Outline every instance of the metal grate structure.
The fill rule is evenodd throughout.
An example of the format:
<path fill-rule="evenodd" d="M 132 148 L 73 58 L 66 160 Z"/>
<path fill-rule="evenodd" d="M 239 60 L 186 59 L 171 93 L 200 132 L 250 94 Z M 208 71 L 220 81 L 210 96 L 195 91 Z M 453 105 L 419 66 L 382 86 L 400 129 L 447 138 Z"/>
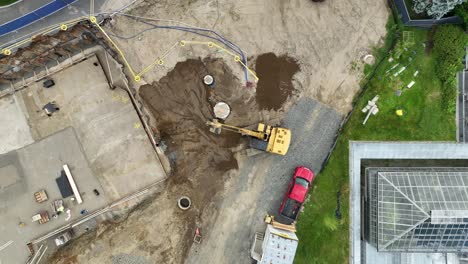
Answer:
<path fill-rule="evenodd" d="M 374 168 L 366 170 L 367 186 L 367 210 L 369 241 L 380 251 L 429 252 L 468 252 L 468 168 Z"/>

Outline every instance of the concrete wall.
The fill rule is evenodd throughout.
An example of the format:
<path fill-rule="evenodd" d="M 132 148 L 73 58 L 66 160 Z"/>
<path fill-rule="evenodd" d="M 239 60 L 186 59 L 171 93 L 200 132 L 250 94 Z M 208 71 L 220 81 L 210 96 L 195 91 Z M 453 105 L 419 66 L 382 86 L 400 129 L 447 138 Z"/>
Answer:
<path fill-rule="evenodd" d="M 66 31 L 61 31 L 53 35 L 48 35 L 36 37 L 28 46 L 13 51 L 13 54 L 8 56 L 0 55 L 0 85 L 6 86 L 12 81 L 16 81 L 25 78 L 34 76 L 34 72 L 44 70 L 47 66 L 54 65 L 80 52 L 85 49 L 89 48 L 98 44 L 105 45 L 99 32 L 95 32 L 93 28 L 84 23 L 76 26 Z"/>

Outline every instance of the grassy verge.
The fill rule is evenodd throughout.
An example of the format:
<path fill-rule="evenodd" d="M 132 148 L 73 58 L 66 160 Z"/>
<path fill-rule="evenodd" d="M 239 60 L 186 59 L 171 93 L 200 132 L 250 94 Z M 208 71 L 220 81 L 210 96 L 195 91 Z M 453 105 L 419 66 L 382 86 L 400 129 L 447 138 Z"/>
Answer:
<path fill-rule="evenodd" d="M 19 0 L 0 0 L 0 6 L 3 6 L 11 4 Z"/>
<path fill-rule="evenodd" d="M 386 57 L 376 71 L 374 77 L 369 81 L 367 89 L 357 103 L 356 109 L 345 126 L 339 138 L 335 149 L 328 163 L 314 183 L 312 192 L 298 223 L 298 234 L 300 241 L 296 256 L 295 263 L 303 264 L 320 263 L 347 263 L 349 255 L 349 205 L 348 148 L 350 140 L 375 140 L 398 141 L 429 140 L 455 140 L 455 117 L 453 112 L 443 111 L 441 105 L 441 84 L 435 73 L 437 67 L 434 57 L 426 53 L 423 43 L 427 42 L 430 31 L 402 27 L 402 31 L 412 32 L 414 43 L 404 43 L 401 37 L 399 43 L 390 55 L 395 59 L 390 63 Z M 376 116 L 371 116 L 366 125 L 361 125 L 366 115 L 360 111 L 375 95 L 379 95 L 378 107 L 380 111 Z M 336 191 L 341 191 L 341 206 L 342 218 L 339 222 L 335 217 Z M 377 61 L 386 54 L 387 45 L 376 52 Z M 395 26 L 389 21 L 389 39 L 395 37 L 392 33 Z M 396 116 L 396 109 L 403 109 L 404 116 Z M 401 67 L 406 65 L 406 69 L 395 77 L 394 75 Z M 411 81 L 415 81 L 414 86 L 409 89 L 405 88 Z M 403 90 L 401 96 L 395 96 L 397 89 Z M 372 69 L 368 67 L 365 71 L 366 75 L 370 73 Z M 417 77 L 412 76 L 416 71 L 420 71 Z M 389 70 L 398 63 L 397 67 L 390 71 Z M 400 57 L 396 58 L 399 52 Z"/>

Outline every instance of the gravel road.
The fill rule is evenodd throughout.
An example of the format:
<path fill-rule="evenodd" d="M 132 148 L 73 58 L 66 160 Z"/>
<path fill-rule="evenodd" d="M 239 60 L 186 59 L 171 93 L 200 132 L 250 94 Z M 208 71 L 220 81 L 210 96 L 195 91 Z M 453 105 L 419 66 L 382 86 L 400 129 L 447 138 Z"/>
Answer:
<path fill-rule="evenodd" d="M 222 209 L 215 223 L 211 226 L 209 234 L 205 236 L 203 244 L 193 244 L 186 263 L 251 263 L 249 252 L 253 236 L 256 231 L 264 231 L 265 227 L 263 219 L 267 213 L 276 213 L 295 167 L 299 165 L 304 165 L 317 172 L 326 156 L 342 118 L 338 112 L 314 100 L 303 98 L 286 113 L 283 126 L 291 128 L 293 137 L 291 146 L 286 156 L 276 156 L 263 153 L 246 159 L 240 163 L 239 174 L 235 177 L 231 177 L 231 181 L 226 183 L 228 189 L 222 205 Z"/>

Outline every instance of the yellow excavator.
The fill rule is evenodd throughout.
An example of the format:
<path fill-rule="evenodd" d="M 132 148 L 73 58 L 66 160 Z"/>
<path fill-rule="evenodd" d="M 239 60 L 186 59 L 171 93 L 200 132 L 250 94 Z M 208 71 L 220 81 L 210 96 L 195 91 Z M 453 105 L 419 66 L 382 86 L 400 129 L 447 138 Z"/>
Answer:
<path fill-rule="evenodd" d="M 250 137 L 250 146 L 253 148 L 276 154 L 283 155 L 287 153 L 290 144 L 291 136 L 291 131 L 285 128 L 275 127 L 261 123 L 259 123 L 256 130 L 251 130 L 221 123 L 216 119 L 211 120 L 213 121 L 207 121 L 207 125 L 210 126 L 210 131 L 216 134 L 220 134 L 222 129 L 229 131 L 241 134 L 241 135 Z"/>

